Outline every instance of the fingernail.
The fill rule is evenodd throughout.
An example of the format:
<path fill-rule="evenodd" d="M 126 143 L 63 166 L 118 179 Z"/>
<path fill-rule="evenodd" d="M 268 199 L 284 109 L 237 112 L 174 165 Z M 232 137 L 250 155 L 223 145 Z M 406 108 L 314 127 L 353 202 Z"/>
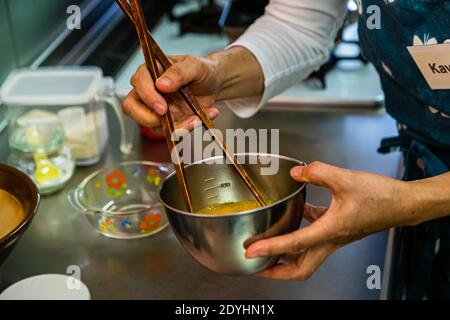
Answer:
<path fill-rule="evenodd" d="M 158 102 L 153 105 L 153 109 L 160 115 L 164 115 L 166 113 L 166 109 L 164 105 Z"/>
<path fill-rule="evenodd" d="M 208 112 L 208 117 L 211 118 L 215 118 L 220 114 L 219 110 L 215 109 L 213 109 Z"/>
<path fill-rule="evenodd" d="M 172 82 L 169 78 L 164 77 L 157 79 L 157 83 L 164 86 L 169 87 L 171 86 Z"/>
<path fill-rule="evenodd" d="M 257 243 L 255 243 L 246 250 L 246 258 L 250 259 L 260 257 L 261 255 L 260 249 L 259 248 L 259 244 Z"/>
<path fill-rule="evenodd" d="M 296 177 L 301 177 L 303 172 L 303 168 L 302 166 L 298 166 L 293 168 L 292 168 L 290 172 L 291 176 Z"/>
<path fill-rule="evenodd" d="M 251 251 L 247 251 L 246 256 L 247 259 L 252 259 L 256 258 L 261 257 L 261 253 L 257 250 L 253 250 Z"/>

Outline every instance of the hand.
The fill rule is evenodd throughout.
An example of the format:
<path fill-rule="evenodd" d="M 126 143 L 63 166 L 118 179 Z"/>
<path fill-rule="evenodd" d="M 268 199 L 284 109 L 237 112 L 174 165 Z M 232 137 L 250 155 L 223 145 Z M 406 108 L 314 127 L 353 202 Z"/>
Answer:
<path fill-rule="evenodd" d="M 414 210 L 414 194 L 411 187 L 408 183 L 378 175 L 347 170 L 316 162 L 304 167 L 297 167 L 292 169 L 291 174 L 295 180 L 329 188 L 332 193 L 330 208 L 321 208 L 305 205 L 305 217 L 311 224 L 292 233 L 256 242 L 249 247 L 246 252 L 246 258 L 253 258 L 262 256 L 283 255 L 284 261 L 260 274 L 268 278 L 285 280 L 292 279 L 303 280 L 309 278 L 328 256 L 344 245 L 376 232 L 392 227 L 404 225 L 413 225 L 419 222 Z"/>
<path fill-rule="evenodd" d="M 134 89 L 128 95 L 123 104 L 123 111 L 139 123 L 154 130 L 158 133 L 162 133 L 160 126 L 160 116 L 164 115 L 169 108 L 171 112 L 174 122 L 176 128 L 182 128 L 191 131 L 197 126 L 201 125 L 200 119 L 192 114 L 191 110 L 184 102 L 172 100 L 167 100 L 159 93 L 166 94 L 173 93 L 185 85 L 189 85 L 197 100 L 210 119 L 214 119 L 220 114 L 216 108 L 212 107 L 220 90 L 220 80 L 218 74 L 218 63 L 212 59 L 189 56 L 175 56 L 170 58 L 173 65 L 160 77 L 156 83 L 156 87 L 146 66 L 144 65 L 140 66 L 130 81 Z"/>

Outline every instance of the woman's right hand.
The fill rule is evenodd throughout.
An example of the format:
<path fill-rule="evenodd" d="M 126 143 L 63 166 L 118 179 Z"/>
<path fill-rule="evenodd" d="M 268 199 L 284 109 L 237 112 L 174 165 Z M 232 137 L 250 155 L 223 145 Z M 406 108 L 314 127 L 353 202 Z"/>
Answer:
<path fill-rule="evenodd" d="M 123 108 L 123 112 L 142 125 L 151 129 L 156 133 L 163 134 L 160 122 L 160 116 L 164 115 L 169 107 L 176 128 L 182 128 L 190 131 L 201 124 L 200 119 L 192 113 L 189 107 L 182 101 L 177 101 L 172 98 L 166 99 L 161 95 L 174 93 L 181 88 L 188 85 L 195 96 L 198 102 L 210 119 L 215 119 L 219 114 L 219 110 L 213 107 L 213 105 L 221 89 L 220 73 L 218 70 L 218 62 L 211 58 L 205 58 L 190 56 L 174 56 L 169 58 L 173 65 L 159 78 L 155 85 L 152 79 L 150 73 L 145 65 L 140 66 L 132 78 L 131 81 L 133 88 L 124 101 Z"/>

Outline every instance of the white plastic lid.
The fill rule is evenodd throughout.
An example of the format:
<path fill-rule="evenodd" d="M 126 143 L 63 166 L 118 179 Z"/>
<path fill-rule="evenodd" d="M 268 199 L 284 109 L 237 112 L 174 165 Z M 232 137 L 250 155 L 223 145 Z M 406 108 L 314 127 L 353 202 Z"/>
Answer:
<path fill-rule="evenodd" d="M 75 280 L 68 276 L 56 274 L 46 274 L 25 279 L 14 284 L 5 290 L 0 296 L 0 300 L 90 300 L 91 296 L 89 290 L 83 283 L 78 280 L 78 284 L 75 286 L 69 285 Z"/>
<path fill-rule="evenodd" d="M 103 74 L 101 69 L 94 67 L 46 67 L 37 69 L 21 69 L 11 73 L 4 83 L 1 89 L 1 99 L 5 105 L 37 106 L 76 105 L 85 104 L 89 102 L 94 98 L 100 87 Z"/>

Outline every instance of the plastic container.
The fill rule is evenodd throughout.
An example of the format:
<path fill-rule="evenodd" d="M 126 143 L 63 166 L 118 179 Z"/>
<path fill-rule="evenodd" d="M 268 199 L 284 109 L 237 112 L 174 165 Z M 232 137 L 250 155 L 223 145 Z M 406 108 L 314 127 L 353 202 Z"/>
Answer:
<path fill-rule="evenodd" d="M 132 147 L 124 117 L 121 111 L 121 102 L 115 94 L 115 86 L 112 78 L 105 78 L 101 69 L 94 67 L 68 67 L 56 68 L 52 67 L 33 70 L 29 69 L 18 70 L 9 75 L 1 90 L 1 99 L 8 109 L 8 128 L 10 136 L 18 129 L 31 125 L 49 125 L 60 124 L 64 130 L 65 139 L 64 143 L 70 150 L 77 165 L 93 165 L 100 160 L 108 144 L 109 131 L 105 106 L 110 105 L 117 116 L 121 138 L 120 148 L 123 154 L 130 154 Z"/>

